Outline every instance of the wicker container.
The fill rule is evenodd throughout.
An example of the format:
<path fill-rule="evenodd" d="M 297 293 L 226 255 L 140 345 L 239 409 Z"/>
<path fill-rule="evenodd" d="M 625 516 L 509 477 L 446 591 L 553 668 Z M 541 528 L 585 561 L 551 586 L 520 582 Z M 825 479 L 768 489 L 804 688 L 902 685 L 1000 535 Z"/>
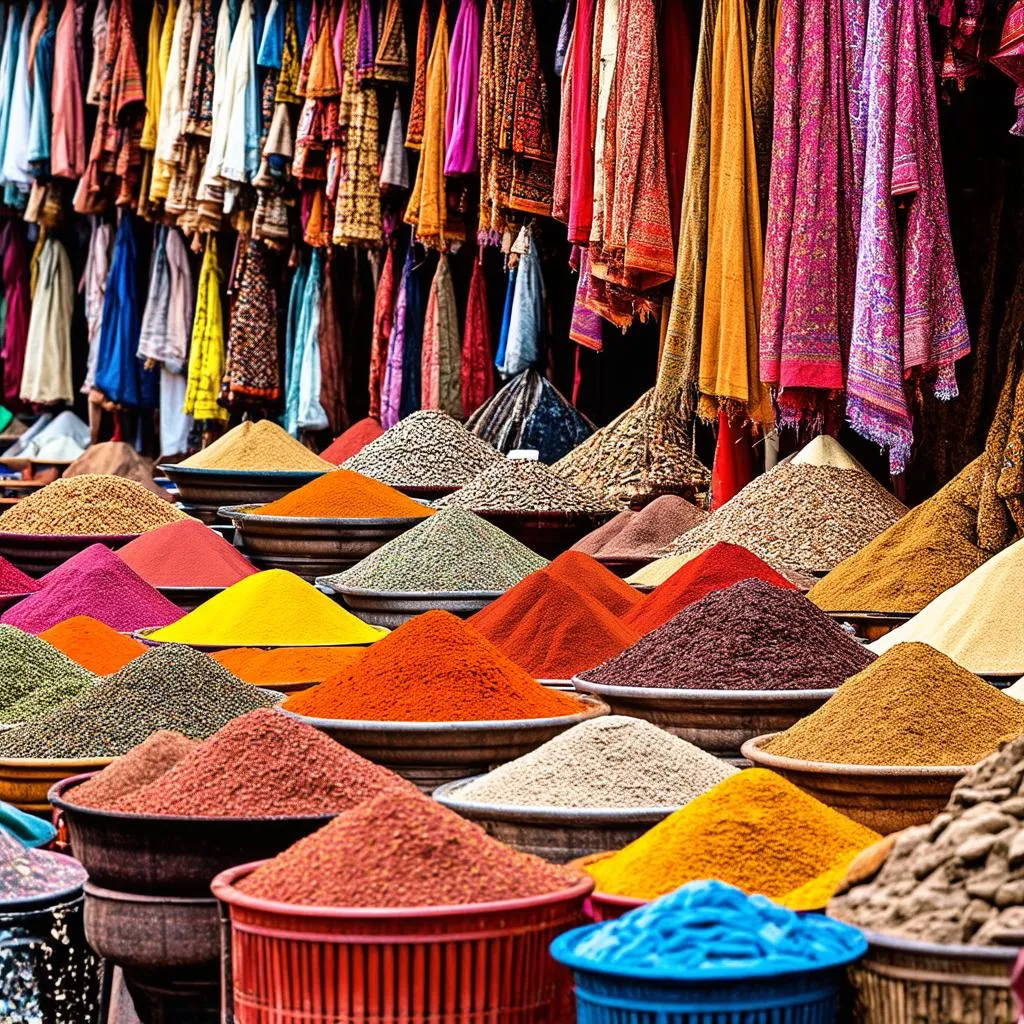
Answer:
<path fill-rule="evenodd" d="M 341 597 L 342 604 L 361 619 L 369 624 L 394 629 L 424 612 L 435 609 L 447 611 L 461 618 L 467 618 L 488 605 L 502 595 L 503 591 L 425 592 L 388 592 L 349 587 L 341 584 L 331 583 L 329 577 L 316 579 L 317 587 L 328 588 Z"/>

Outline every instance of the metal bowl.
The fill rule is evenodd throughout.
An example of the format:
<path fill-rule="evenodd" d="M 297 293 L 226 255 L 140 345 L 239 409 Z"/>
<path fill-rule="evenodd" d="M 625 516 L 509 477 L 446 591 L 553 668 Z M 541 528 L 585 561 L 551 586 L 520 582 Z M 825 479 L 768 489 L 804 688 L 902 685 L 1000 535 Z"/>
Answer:
<path fill-rule="evenodd" d="M 175 587 L 160 587 L 156 588 L 163 596 L 187 612 L 193 610 L 223 591 L 226 587 Z"/>
<path fill-rule="evenodd" d="M 0 532 L 0 555 L 30 576 L 37 578 L 46 574 L 89 546 L 98 543 L 115 550 L 136 539 L 140 534 L 107 535 L 25 534 Z"/>
<path fill-rule="evenodd" d="M 0 758 L 0 800 L 5 801 L 27 812 L 49 817 L 52 809 L 48 797 L 49 791 L 58 783 L 73 776 L 81 777 L 83 773 L 90 773 L 105 767 L 113 761 L 112 757 L 97 758 L 55 759 Z"/>
<path fill-rule="evenodd" d="M 357 588 L 329 582 L 329 577 L 316 579 L 317 586 L 330 588 L 342 598 L 342 603 L 362 620 L 370 624 L 394 629 L 420 614 L 433 609 L 445 610 L 463 618 L 467 618 L 488 605 L 502 595 L 503 591 L 427 592 L 388 592 Z"/>
<path fill-rule="evenodd" d="M 777 733 L 749 739 L 742 747 L 742 754 L 756 766 L 769 769 L 784 777 L 812 796 L 858 822 L 884 835 L 912 826 L 929 823 L 945 806 L 954 787 L 972 766 L 868 766 L 808 761 L 771 754 L 763 748 Z"/>
<path fill-rule="evenodd" d="M 503 530 L 542 557 L 553 559 L 566 551 L 585 536 L 617 514 L 617 508 L 598 513 L 569 512 L 565 511 L 530 512 L 497 511 L 472 509 L 477 515 Z"/>
<path fill-rule="evenodd" d="M 765 733 L 783 731 L 823 705 L 836 691 L 832 689 L 760 691 L 756 690 L 702 690 L 623 686 L 599 683 L 576 677 L 571 681 L 578 691 L 596 696 L 610 705 L 612 713 L 644 719 L 717 756 L 734 761 L 743 759 L 741 749 L 747 740 Z"/>
<path fill-rule="evenodd" d="M 847 623 L 852 628 L 856 636 L 870 642 L 880 638 L 911 619 L 915 613 L 846 612 L 839 612 L 827 611 L 826 614 L 841 626 Z"/>
<path fill-rule="evenodd" d="M 520 851 L 536 855 L 556 863 L 566 863 L 580 857 L 626 846 L 679 807 L 619 808 L 572 808 L 485 804 L 464 799 L 460 796 L 461 790 L 481 776 L 443 784 L 433 794 L 436 801 L 481 826 L 493 837 Z"/>

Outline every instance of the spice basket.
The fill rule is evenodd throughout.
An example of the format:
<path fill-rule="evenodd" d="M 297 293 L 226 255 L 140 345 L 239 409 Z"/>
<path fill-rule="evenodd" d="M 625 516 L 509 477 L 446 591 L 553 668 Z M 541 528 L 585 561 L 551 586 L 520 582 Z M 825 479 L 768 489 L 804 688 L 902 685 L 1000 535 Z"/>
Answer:
<path fill-rule="evenodd" d="M 945 806 L 955 785 L 972 766 L 868 766 L 808 761 L 771 754 L 763 748 L 776 734 L 768 734 L 751 739 L 743 745 L 742 752 L 754 765 L 775 771 L 806 792 L 854 820 L 884 835 L 912 826 L 929 823 Z"/>
<path fill-rule="evenodd" d="M 56 759 L 0 758 L 0 800 L 5 801 L 24 811 L 49 817 L 52 812 L 48 797 L 49 790 L 57 783 L 65 779 L 101 769 L 114 761 L 111 757 L 98 758 Z"/>
<path fill-rule="evenodd" d="M 757 691 L 753 690 L 694 690 L 623 686 L 598 683 L 575 677 L 572 684 L 578 691 L 592 695 L 606 702 L 615 714 L 644 719 L 717 756 L 731 760 L 739 760 L 746 756 L 740 751 L 746 741 L 762 733 L 783 731 L 822 705 L 834 694 L 834 690 Z"/>
<path fill-rule="evenodd" d="M 840 612 L 829 611 L 825 613 L 841 626 L 847 624 L 853 629 L 856 636 L 868 641 L 874 641 L 885 635 L 912 618 L 914 613 Z"/>
<path fill-rule="evenodd" d="M 494 805 L 462 799 L 460 792 L 475 779 L 464 779 L 445 784 L 432 794 L 436 801 L 482 827 L 493 837 L 520 851 L 536 855 L 556 863 L 565 863 L 589 854 L 620 848 L 637 838 L 678 808 L 673 807 L 625 808 L 576 808 Z"/>
<path fill-rule="evenodd" d="M 139 534 L 93 535 L 35 534 L 24 534 L 0 532 L 0 556 L 5 558 L 28 575 L 37 578 L 46 574 L 86 548 L 97 543 L 102 544 L 114 551 L 137 538 Z"/>
<path fill-rule="evenodd" d="M 607 714 L 608 706 L 601 701 L 584 697 L 585 708 L 580 713 L 552 718 L 502 721 L 430 722 L 392 722 L 324 719 L 304 716 L 281 710 L 315 727 L 363 757 L 389 768 L 429 793 L 443 783 L 467 777 L 522 756 L 564 731 L 584 721 Z"/>
<path fill-rule="evenodd" d="M 122 813 L 75 805 L 72 790 L 90 776 L 84 774 L 62 780 L 50 790 L 49 801 L 62 813 L 76 858 L 86 867 L 92 883 L 115 890 L 156 896 L 209 897 L 209 882 L 217 873 L 243 860 L 270 858 L 327 823 L 334 815 L 268 818 L 210 817 L 187 817 Z"/>
<path fill-rule="evenodd" d="M 462 618 L 467 618 L 488 605 L 502 595 L 502 591 L 426 592 L 387 592 L 356 588 L 330 583 L 328 578 L 316 579 L 317 586 L 329 588 L 341 597 L 343 605 L 368 624 L 394 629 L 420 614 L 433 609 L 445 610 Z"/>
<path fill-rule="evenodd" d="M 619 511 L 614 509 L 598 513 L 589 513 L 560 511 L 523 513 L 517 512 L 481 511 L 472 509 L 477 515 L 503 530 L 542 557 L 553 559 L 567 550 L 589 533 L 612 518 Z"/>
<path fill-rule="evenodd" d="M 1013 947 L 999 947 L 932 944 L 866 931 L 869 946 L 866 956 L 850 968 L 849 974 L 855 993 L 858 1024 L 889 1024 L 894 1021 L 926 1020 L 929 1024 L 957 1024 L 970 1020 L 985 1024 L 1015 1024 L 1018 1018 L 1010 985 L 1011 974 L 1020 949 Z"/>
<path fill-rule="evenodd" d="M 246 864 L 222 873 L 212 883 L 213 894 L 230 908 L 234 1014 L 236 1024 L 400 1024 L 434 1024 L 438 1021 L 487 1021 L 491 1024 L 527 1024 L 560 1019 L 556 1013 L 569 994 L 569 974 L 547 952 L 554 937 L 582 922 L 582 904 L 593 883 L 584 878 L 566 890 L 536 897 L 464 906 L 388 909 L 297 906 L 256 899 L 240 892 L 233 885 L 260 865 Z"/>
<path fill-rule="evenodd" d="M 221 587 L 156 587 L 158 591 L 170 601 L 186 611 L 191 611 L 198 607 L 206 601 L 220 593 L 227 588 Z"/>
<path fill-rule="evenodd" d="M 233 523 L 237 531 L 238 546 L 254 565 L 261 569 L 280 568 L 290 570 L 310 582 L 321 576 L 328 576 L 350 567 L 388 542 L 422 521 L 418 518 L 320 518 L 265 516 L 253 513 L 258 504 L 221 507 L 219 514 Z"/>

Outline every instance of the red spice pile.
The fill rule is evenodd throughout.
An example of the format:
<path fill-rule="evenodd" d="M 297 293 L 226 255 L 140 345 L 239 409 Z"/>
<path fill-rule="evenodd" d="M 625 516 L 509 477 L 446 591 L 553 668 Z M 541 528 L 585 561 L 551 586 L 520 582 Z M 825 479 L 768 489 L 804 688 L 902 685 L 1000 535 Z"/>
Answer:
<path fill-rule="evenodd" d="M 798 589 L 793 584 L 756 555 L 743 547 L 725 542 L 720 542 L 682 566 L 667 580 L 658 586 L 631 612 L 624 617 L 624 622 L 640 634 L 647 634 L 665 624 L 679 612 L 714 591 L 721 590 L 745 579 L 760 579 L 786 590 Z"/>
<path fill-rule="evenodd" d="M 227 587 L 258 571 L 236 548 L 213 530 L 191 517 L 143 534 L 118 551 L 119 557 L 153 587 Z"/>
<path fill-rule="evenodd" d="M 239 883 L 238 889 L 251 896 L 286 903 L 343 907 L 413 907 L 462 905 L 530 897 L 560 891 L 577 883 L 582 876 L 576 868 L 551 864 L 533 855 L 521 853 L 486 835 L 481 828 L 416 792 L 391 793 L 382 795 L 346 813 L 261 866 Z"/>
<path fill-rule="evenodd" d="M 108 675 L 118 671 L 131 661 L 148 651 L 145 645 L 91 617 L 83 615 L 68 619 L 46 630 L 39 637 L 65 654 L 73 660 L 97 675 Z"/>
<path fill-rule="evenodd" d="M 0 556 L 0 596 L 4 596 L 33 593 L 41 589 L 41 584 L 28 576 L 10 562 L 4 558 Z"/>
<path fill-rule="evenodd" d="M 581 702 L 574 696 L 545 688 L 466 623 L 446 611 L 432 610 L 411 620 L 371 646 L 359 660 L 316 687 L 292 695 L 283 705 L 286 710 L 312 717 L 373 721 L 474 721 L 535 719 L 575 714 L 582 710 Z"/>
<path fill-rule="evenodd" d="M 359 452 L 369 443 L 382 435 L 383 429 L 376 419 L 366 417 L 356 423 L 337 437 L 321 454 L 322 458 L 335 465 L 340 465 Z"/>
<path fill-rule="evenodd" d="M 628 584 L 590 556 L 576 550 L 569 550 L 551 561 L 544 571 L 568 584 L 578 591 L 595 599 L 615 615 L 624 616 L 643 601 L 643 596 Z"/>

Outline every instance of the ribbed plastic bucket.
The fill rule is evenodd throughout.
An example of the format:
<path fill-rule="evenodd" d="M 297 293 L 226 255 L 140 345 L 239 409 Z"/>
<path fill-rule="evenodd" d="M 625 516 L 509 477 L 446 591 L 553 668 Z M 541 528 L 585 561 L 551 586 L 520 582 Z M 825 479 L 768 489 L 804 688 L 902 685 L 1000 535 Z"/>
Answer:
<path fill-rule="evenodd" d="M 211 885 L 215 896 L 229 906 L 231 926 L 231 970 L 235 1024 L 389 1024 L 437 1024 L 443 1022 L 502 1024 L 567 1024 L 572 1018 L 570 972 L 552 959 L 548 947 L 559 934 L 583 922 L 582 905 L 592 886 L 589 878 L 562 892 L 532 898 L 466 906 L 407 909 L 327 908 L 296 906 L 256 899 L 239 892 L 232 884 L 259 866 L 254 862 L 220 873 Z"/>

